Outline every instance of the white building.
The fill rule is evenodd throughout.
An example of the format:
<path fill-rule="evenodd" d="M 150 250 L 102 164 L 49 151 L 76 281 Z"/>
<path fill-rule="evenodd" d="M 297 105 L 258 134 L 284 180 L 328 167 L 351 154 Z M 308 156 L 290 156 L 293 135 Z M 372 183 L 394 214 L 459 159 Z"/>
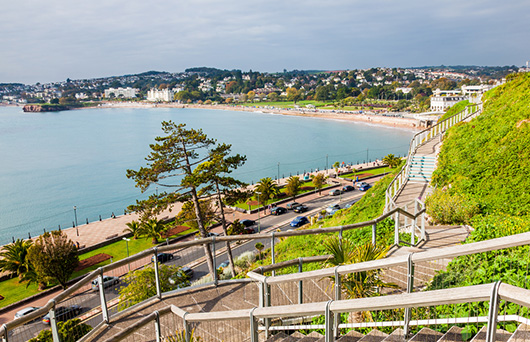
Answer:
<path fill-rule="evenodd" d="M 105 98 L 109 98 L 112 93 L 116 98 L 120 97 L 125 98 L 135 98 L 139 91 L 140 90 L 129 87 L 125 88 L 118 87 L 120 88 L 110 88 L 105 90 L 104 92 Z"/>
<path fill-rule="evenodd" d="M 431 103 L 430 110 L 433 111 L 444 111 L 446 110 L 455 104 L 466 99 L 464 96 L 432 96 L 431 99 Z"/>
<path fill-rule="evenodd" d="M 147 99 L 148 101 L 157 102 L 169 102 L 173 101 L 175 92 L 172 90 L 166 88 L 166 89 L 159 90 L 155 88 L 151 88 L 147 93 Z"/>

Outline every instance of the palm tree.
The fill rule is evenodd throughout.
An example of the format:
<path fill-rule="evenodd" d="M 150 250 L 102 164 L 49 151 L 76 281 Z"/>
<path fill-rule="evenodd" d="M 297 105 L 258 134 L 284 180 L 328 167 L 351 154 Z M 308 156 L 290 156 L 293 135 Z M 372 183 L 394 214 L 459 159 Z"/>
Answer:
<path fill-rule="evenodd" d="M 259 258 L 261 261 L 261 252 L 264 248 L 264 246 L 261 242 L 257 242 L 255 245 L 255 247 L 259 252 Z"/>
<path fill-rule="evenodd" d="M 156 244 L 158 243 L 158 239 L 162 237 L 162 233 L 164 232 L 166 228 L 162 223 L 162 221 L 155 218 L 152 218 L 148 220 L 148 221 L 141 224 L 141 235 L 145 235 L 147 238 L 151 238 L 152 240 L 152 244 Z"/>
<path fill-rule="evenodd" d="M 279 193 L 279 189 L 276 183 L 270 177 L 266 177 L 261 179 L 260 180 L 257 184 L 255 191 L 259 192 L 261 201 L 266 203 L 267 201 L 276 197 Z"/>
<path fill-rule="evenodd" d="M 337 237 L 332 237 L 324 242 L 324 248 L 332 255 L 326 262 L 326 266 L 330 267 L 347 264 L 353 264 L 372 260 L 376 260 L 384 258 L 389 248 L 381 245 L 375 246 L 370 242 L 356 246 L 350 240 L 340 239 Z M 341 283 L 343 288 L 343 292 L 349 299 L 370 297 L 376 295 L 381 288 L 396 288 L 395 284 L 383 282 L 380 278 L 381 270 L 368 270 L 365 271 L 353 273 L 342 276 Z M 350 315 L 350 322 L 359 322 L 363 321 L 363 316 L 367 318 L 371 317 L 369 312 L 362 313 L 358 312 Z M 331 278 L 333 282 L 336 279 Z"/>
<path fill-rule="evenodd" d="M 125 224 L 128 226 L 122 231 L 125 232 L 132 233 L 134 239 L 136 240 L 141 234 L 141 227 L 139 222 L 135 220 L 132 221 Z"/>
<path fill-rule="evenodd" d="M 383 163 L 387 164 L 391 168 L 393 168 L 399 165 L 401 161 L 401 159 L 400 158 L 393 155 L 393 154 L 389 154 L 382 159 Z"/>
<path fill-rule="evenodd" d="M 293 198 L 293 202 L 296 198 L 296 195 L 300 192 L 301 186 L 302 184 L 299 177 L 293 176 L 291 176 L 288 180 L 285 188 L 285 192 L 288 196 L 292 196 Z"/>
<path fill-rule="evenodd" d="M 14 243 L 4 246 L 0 254 L 0 269 L 4 272 L 9 272 L 18 276 L 20 281 L 23 277 L 26 272 L 28 272 L 29 268 L 28 264 L 29 262 L 26 258 L 28 250 L 32 244 L 32 240 L 25 240 L 17 239 Z"/>
<path fill-rule="evenodd" d="M 311 175 L 312 181 L 316 189 L 318 189 L 319 193 L 319 195 L 321 195 L 321 191 L 324 185 L 324 183 L 327 178 L 323 173 L 319 173 L 315 175 Z"/>

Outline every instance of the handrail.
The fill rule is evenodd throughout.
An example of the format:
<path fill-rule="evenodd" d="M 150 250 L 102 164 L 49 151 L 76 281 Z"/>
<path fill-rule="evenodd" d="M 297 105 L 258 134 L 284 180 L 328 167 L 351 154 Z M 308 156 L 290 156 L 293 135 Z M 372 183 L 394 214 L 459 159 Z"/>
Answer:
<path fill-rule="evenodd" d="M 411 140 L 406 162 L 399 172 L 390 183 L 385 193 L 386 195 L 385 212 L 391 209 L 391 207 L 395 207 L 394 196 L 400 191 L 404 185 L 409 172 L 412 158 L 417 148 L 436 136 L 445 132 L 449 128 L 457 123 L 468 119 L 478 113 L 482 111 L 482 103 L 465 106 L 464 110 L 452 116 L 441 121 L 430 127 L 415 134 Z M 476 108 L 474 112 L 470 113 L 468 112 Z"/>

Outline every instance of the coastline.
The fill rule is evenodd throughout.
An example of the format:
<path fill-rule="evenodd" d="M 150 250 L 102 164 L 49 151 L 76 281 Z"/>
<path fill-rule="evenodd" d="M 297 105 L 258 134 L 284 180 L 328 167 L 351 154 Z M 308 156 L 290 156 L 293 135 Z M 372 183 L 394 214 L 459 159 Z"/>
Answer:
<path fill-rule="evenodd" d="M 336 120 L 343 120 L 385 126 L 386 127 L 405 128 L 419 130 L 424 128 L 417 119 L 390 116 L 386 116 L 383 114 L 376 114 L 368 112 L 360 114 L 341 111 L 300 109 L 288 109 L 261 107 L 233 106 L 227 105 L 206 105 L 188 104 L 166 103 L 145 103 L 127 102 L 123 103 L 117 102 L 105 102 L 100 105 L 95 107 L 84 107 L 87 108 L 155 108 L 159 107 L 164 108 L 183 108 L 240 111 L 281 115 L 307 117 Z"/>

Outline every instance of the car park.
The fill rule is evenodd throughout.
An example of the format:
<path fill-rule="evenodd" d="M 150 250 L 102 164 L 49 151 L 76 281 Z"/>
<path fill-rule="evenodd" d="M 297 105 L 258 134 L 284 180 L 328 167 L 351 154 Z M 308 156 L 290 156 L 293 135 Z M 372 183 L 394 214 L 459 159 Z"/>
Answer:
<path fill-rule="evenodd" d="M 288 210 L 283 207 L 275 207 L 271 209 L 271 214 L 277 216 L 287 212 L 287 211 Z"/>
<path fill-rule="evenodd" d="M 159 253 L 158 252 L 157 257 L 158 262 L 162 262 L 163 263 L 173 259 L 174 258 L 173 254 L 165 253 Z M 153 255 L 152 260 L 154 263 L 155 258 Z"/>
<path fill-rule="evenodd" d="M 308 210 L 308 207 L 304 204 L 300 204 L 300 205 L 294 208 L 293 211 L 297 213 L 302 213 Z"/>
<path fill-rule="evenodd" d="M 290 203 L 289 202 L 286 206 L 287 209 L 289 210 L 293 210 L 296 206 L 300 205 L 300 203 L 294 202 Z"/>
<path fill-rule="evenodd" d="M 309 223 L 309 221 L 307 217 L 303 216 L 299 216 L 295 218 L 290 224 L 291 227 L 299 227 L 304 225 L 308 223 Z"/>
<path fill-rule="evenodd" d="M 103 276 L 103 287 L 105 288 L 114 285 L 119 284 L 120 281 L 118 277 L 112 276 Z M 92 290 L 99 290 L 99 277 L 94 280 L 91 283 Z"/>
<path fill-rule="evenodd" d="M 39 309 L 41 307 L 37 307 L 29 306 L 30 307 L 26 307 L 16 312 L 14 316 L 14 319 L 17 319 L 27 315 Z"/>
<path fill-rule="evenodd" d="M 326 211 L 328 214 L 335 210 L 340 210 L 341 208 L 339 204 L 333 204 L 329 206 L 326 209 Z"/>
<path fill-rule="evenodd" d="M 356 189 L 351 185 L 346 185 L 342 187 L 342 191 L 345 192 L 353 191 Z"/>
<path fill-rule="evenodd" d="M 248 219 L 244 219 L 239 222 L 245 226 L 245 227 L 249 227 L 253 225 L 255 225 L 255 221 Z"/>
<path fill-rule="evenodd" d="M 81 307 L 75 304 L 70 306 L 57 307 L 55 310 L 55 317 L 57 321 L 66 321 L 72 319 L 81 313 Z M 45 324 L 49 325 L 50 323 L 50 317 L 48 313 L 47 315 L 42 318 L 42 322 Z"/>
<path fill-rule="evenodd" d="M 342 191 L 339 189 L 334 189 L 330 191 L 329 194 L 331 196 L 337 196 L 341 195 Z"/>

